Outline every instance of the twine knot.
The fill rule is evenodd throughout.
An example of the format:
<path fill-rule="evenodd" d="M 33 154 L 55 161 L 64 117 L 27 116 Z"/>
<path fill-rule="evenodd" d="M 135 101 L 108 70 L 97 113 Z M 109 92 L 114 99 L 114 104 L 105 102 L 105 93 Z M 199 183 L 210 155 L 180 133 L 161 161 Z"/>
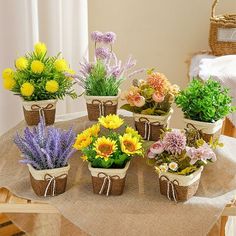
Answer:
<path fill-rule="evenodd" d="M 92 100 L 92 105 L 98 105 L 99 107 L 99 116 L 105 116 L 105 106 L 108 105 L 113 105 L 113 102 L 110 100 L 108 100 L 104 102 L 97 99 L 93 99 L 95 100 Z"/>
<path fill-rule="evenodd" d="M 55 105 L 48 103 L 50 104 L 48 104 L 44 107 L 37 104 L 33 104 L 31 107 L 31 110 L 34 111 L 39 111 L 39 115 L 42 116 L 42 117 L 45 122 L 45 110 L 49 110 L 53 108 L 54 106 Z"/>

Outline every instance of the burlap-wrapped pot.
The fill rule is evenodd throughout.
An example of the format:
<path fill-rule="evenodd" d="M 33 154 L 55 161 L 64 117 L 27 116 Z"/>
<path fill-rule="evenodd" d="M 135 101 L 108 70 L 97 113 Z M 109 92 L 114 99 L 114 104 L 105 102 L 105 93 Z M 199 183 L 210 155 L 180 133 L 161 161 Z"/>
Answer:
<path fill-rule="evenodd" d="M 93 121 L 97 121 L 100 116 L 106 116 L 110 114 L 117 114 L 118 101 L 120 94 L 120 89 L 117 96 L 90 96 L 84 95 L 86 101 L 88 116 L 89 120 Z"/>
<path fill-rule="evenodd" d="M 161 194 L 167 196 L 168 199 L 176 202 L 181 201 L 185 201 L 189 199 L 196 194 L 199 185 L 201 174 L 203 167 L 200 167 L 198 170 L 191 174 L 187 176 L 174 174 L 173 173 L 165 172 L 160 172 L 159 175 L 159 180 L 160 190 Z"/>
<path fill-rule="evenodd" d="M 198 131 L 199 130 L 201 137 L 207 142 L 209 142 L 211 138 L 214 140 L 218 139 L 221 133 L 221 131 L 223 124 L 224 119 L 221 119 L 213 123 L 204 122 L 187 119 L 184 119 L 184 121 L 186 125 L 191 124 L 194 129 L 195 127 Z"/>
<path fill-rule="evenodd" d="M 56 107 L 57 100 L 43 100 L 41 101 L 24 101 L 22 102 L 25 120 L 26 122 L 29 126 L 36 125 L 39 123 L 40 119 L 40 113 L 45 119 L 46 125 L 50 125 L 54 124 L 55 121 Z"/>
<path fill-rule="evenodd" d="M 67 179 L 68 173 L 70 168 L 70 164 L 64 167 L 52 169 L 38 170 L 37 170 L 30 165 L 28 164 L 29 171 L 30 175 L 31 185 L 36 195 L 45 197 L 47 196 L 51 196 L 58 195 L 64 193 L 66 189 Z"/>
<path fill-rule="evenodd" d="M 91 173 L 93 189 L 94 194 L 105 194 L 106 196 L 113 195 L 121 195 L 123 192 L 125 184 L 127 170 L 128 170 L 130 163 L 131 162 L 127 162 L 124 168 L 120 169 L 115 169 L 93 168 L 90 163 L 89 163 L 88 167 Z"/>
<path fill-rule="evenodd" d="M 170 109 L 170 112 L 166 115 L 161 116 L 147 115 L 140 114 L 134 113 L 133 114 L 134 119 L 135 123 L 135 127 L 136 129 L 139 133 L 145 140 L 156 141 L 160 139 L 161 130 L 169 127 L 169 123 L 171 116 L 172 112 L 173 114 L 173 109 Z"/>

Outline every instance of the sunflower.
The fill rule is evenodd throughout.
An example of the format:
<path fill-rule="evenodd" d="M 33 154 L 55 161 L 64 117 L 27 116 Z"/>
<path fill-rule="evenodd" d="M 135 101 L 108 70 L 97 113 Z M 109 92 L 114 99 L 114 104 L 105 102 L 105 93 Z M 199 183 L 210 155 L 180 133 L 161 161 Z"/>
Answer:
<path fill-rule="evenodd" d="M 74 144 L 73 147 L 78 150 L 81 150 L 89 146 L 92 142 L 92 140 L 91 136 L 89 136 L 84 132 L 82 132 L 82 133 L 78 135 Z"/>
<path fill-rule="evenodd" d="M 132 134 L 127 134 L 127 133 L 122 136 L 120 136 L 120 138 L 121 150 L 125 153 L 129 155 L 138 154 L 142 155 L 143 153 L 142 145 L 138 138 L 137 137 L 133 137 Z"/>
<path fill-rule="evenodd" d="M 100 124 L 106 128 L 111 129 L 116 129 L 120 127 L 124 122 L 124 120 L 119 117 L 120 116 L 114 114 L 110 114 L 105 117 L 103 116 L 98 119 Z"/>
<path fill-rule="evenodd" d="M 141 139 L 141 135 L 138 133 L 139 132 L 135 130 L 131 127 L 127 126 L 125 132 L 126 134 L 130 134 L 134 137 L 138 138 L 140 140 Z"/>
<path fill-rule="evenodd" d="M 92 136 L 97 137 L 100 131 L 100 124 L 96 123 L 98 124 L 95 124 L 89 128 L 84 131 L 84 134 L 85 132 L 88 136 Z"/>
<path fill-rule="evenodd" d="M 111 138 L 107 138 L 104 136 L 99 138 L 98 138 L 94 144 L 94 150 L 95 150 L 97 154 L 96 158 L 104 158 L 105 162 L 106 161 L 108 160 L 110 155 L 111 155 L 115 152 L 117 148 L 116 141 L 109 139 Z"/>

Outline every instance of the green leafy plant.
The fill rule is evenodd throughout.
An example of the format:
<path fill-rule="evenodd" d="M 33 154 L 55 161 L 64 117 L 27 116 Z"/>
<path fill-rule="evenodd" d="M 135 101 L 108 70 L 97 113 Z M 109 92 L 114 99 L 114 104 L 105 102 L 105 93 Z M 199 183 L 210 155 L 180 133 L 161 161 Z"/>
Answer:
<path fill-rule="evenodd" d="M 231 105 L 232 99 L 229 95 L 229 89 L 222 87 L 220 83 L 211 79 L 204 82 L 197 78 L 194 78 L 190 83 L 186 89 L 181 91 L 175 100 L 177 106 L 181 108 L 184 114 L 185 118 L 199 121 L 208 122 L 214 122 L 218 120 L 223 118 L 236 110 L 236 107 Z"/>

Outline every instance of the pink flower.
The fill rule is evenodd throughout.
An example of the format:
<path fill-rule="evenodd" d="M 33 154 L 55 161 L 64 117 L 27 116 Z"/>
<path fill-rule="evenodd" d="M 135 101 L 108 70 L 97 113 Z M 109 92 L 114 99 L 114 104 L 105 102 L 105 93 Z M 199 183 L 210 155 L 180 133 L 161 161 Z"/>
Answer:
<path fill-rule="evenodd" d="M 163 142 L 159 140 L 160 141 L 158 141 L 151 145 L 150 150 L 152 153 L 157 155 L 162 153 L 164 151 L 164 147 Z"/>
<path fill-rule="evenodd" d="M 153 159 L 157 156 L 149 150 L 148 150 L 147 154 L 148 158 Z"/>
<path fill-rule="evenodd" d="M 186 144 L 186 138 L 185 134 L 180 131 L 181 130 L 175 129 L 170 132 L 167 132 L 164 137 L 163 140 L 164 149 L 172 154 L 181 154 L 182 151 L 185 150 Z"/>
<path fill-rule="evenodd" d="M 97 43 L 98 42 L 102 42 L 103 40 L 103 33 L 99 31 L 95 31 L 91 33 L 91 40 Z"/>
<path fill-rule="evenodd" d="M 208 161 L 206 160 L 216 161 L 216 155 L 207 143 L 204 143 L 203 145 L 198 148 L 192 147 L 186 147 L 186 152 L 190 159 L 191 159 L 190 164 L 193 165 L 199 160 L 200 160 L 206 163 Z"/>
<path fill-rule="evenodd" d="M 133 104 L 138 107 L 141 107 L 145 105 L 145 98 L 142 96 L 138 94 L 136 94 L 133 98 Z"/>
<path fill-rule="evenodd" d="M 164 96 L 157 92 L 155 92 L 152 96 L 152 98 L 155 102 L 160 103 L 163 101 L 164 101 Z"/>

